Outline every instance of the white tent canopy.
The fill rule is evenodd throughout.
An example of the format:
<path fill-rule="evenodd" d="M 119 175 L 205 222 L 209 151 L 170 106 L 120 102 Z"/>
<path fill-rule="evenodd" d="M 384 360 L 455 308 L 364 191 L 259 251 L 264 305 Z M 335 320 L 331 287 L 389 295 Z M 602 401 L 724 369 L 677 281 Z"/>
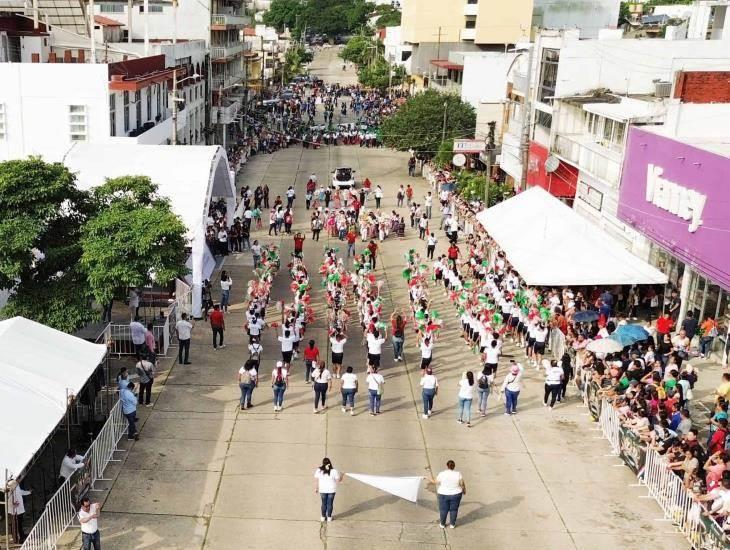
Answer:
<path fill-rule="evenodd" d="M 225 152 L 220 146 L 185 146 L 121 144 L 77 144 L 61 160 L 71 171 L 76 173 L 79 188 L 88 189 L 101 185 L 108 178 L 131 175 L 145 175 L 158 185 L 160 194 L 170 199 L 173 211 L 180 216 L 187 229 L 192 248 L 192 260 L 193 314 L 200 317 L 201 305 L 201 285 L 203 280 L 209 278 L 215 265 L 210 259 L 210 252 L 206 251 L 205 234 L 208 209 L 212 197 L 226 198 L 229 220 L 231 224 L 236 205 L 235 183 L 231 176 Z"/>
<path fill-rule="evenodd" d="M 588 220 L 540 187 L 534 187 L 477 214 L 477 219 L 505 253 L 509 261 L 529 286 L 564 286 L 631 284 L 666 284 L 667 276 L 655 268 L 634 255 Z"/>
<path fill-rule="evenodd" d="M 7 470 L 11 476 L 18 476 L 23 470 L 66 414 L 68 395 L 77 395 L 106 355 L 106 346 L 94 344 L 21 317 L 0 321 L 0 419 L 0 476 Z"/>

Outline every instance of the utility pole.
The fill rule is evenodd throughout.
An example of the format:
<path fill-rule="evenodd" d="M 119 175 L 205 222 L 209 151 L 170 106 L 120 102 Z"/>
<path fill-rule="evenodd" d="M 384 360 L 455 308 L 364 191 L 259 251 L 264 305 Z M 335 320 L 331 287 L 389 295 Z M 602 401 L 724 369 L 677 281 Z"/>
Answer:
<path fill-rule="evenodd" d="M 91 63 L 96 63 L 96 53 L 95 34 L 94 29 L 95 25 L 94 4 L 94 0 L 89 0 L 89 24 L 90 46 L 90 51 Z"/>
<path fill-rule="evenodd" d="M 443 123 L 442 128 L 442 142 L 445 141 L 446 134 L 446 130 L 447 114 L 448 101 L 445 100 L 444 103 Z"/>
<path fill-rule="evenodd" d="M 133 13 L 132 15 L 133 7 L 133 0 L 127 0 L 127 26 L 128 38 L 127 42 L 131 44 L 132 42 L 132 23 Z"/>
<path fill-rule="evenodd" d="M 531 82 L 533 70 L 534 44 L 530 44 L 528 54 L 528 64 L 526 78 L 526 89 L 524 97 L 524 103 L 522 107 L 522 114 L 521 139 L 520 143 L 521 149 L 521 161 L 522 169 L 521 173 L 520 190 L 525 190 L 527 186 L 527 168 L 529 156 L 529 145 L 531 121 L 531 113 L 532 97 Z"/>
<path fill-rule="evenodd" d="M 489 208 L 489 188 L 491 176 L 491 172 L 493 161 L 494 151 L 496 147 L 495 140 L 496 121 L 490 121 L 488 124 L 488 133 L 486 141 L 486 147 L 487 165 L 485 176 L 485 195 L 484 202 L 485 208 Z"/>
<path fill-rule="evenodd" d="M 266 62 L 265 64 L 266 59 L 264 47 L 264 36 L 260 36 L 261 42 L 261 57 L 262 55 L 261 64 L 260 78 L 261 84 L 260 93 L 262 102 L 264 98 L 264 92 L 265 70 Z"/>
<path fill-rule="evenodd" d="M 178 136 L 177 135 L 177 121 L 178 117 L 177 96 L 177 70 L 176 66 L 173 70 L 173 78 L 172 101 L 173 104 L 172 109 L 172 134 L 171 145 L 177 145 Z"/>

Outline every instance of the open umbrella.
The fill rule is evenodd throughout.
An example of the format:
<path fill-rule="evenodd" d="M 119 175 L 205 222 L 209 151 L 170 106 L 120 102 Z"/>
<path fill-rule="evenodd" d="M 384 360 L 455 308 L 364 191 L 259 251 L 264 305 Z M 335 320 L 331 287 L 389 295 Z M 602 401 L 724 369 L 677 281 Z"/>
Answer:
<path fill-rule="evenodd" d="M 621 351 L 625 347 L 619 342 L 611 338 L 602 338 L 588 342 L 587 349 L 595 353 L 607 354 Z"/>
<path fill-rule="evenodd" d="M 646 329 L 640 325 L 636 324 L 626 324 L 618 327 L 616 331 L 612 333 L 610 337 L 618 342 L 623 346 L 628 346 L 634 343 L 648 339 L 650 335 Z"/>
<path fill-rule="evenodd" d="M 599 313 L 593 310 L 585 310 L 577 312 L 573 317 L 574 322 L 589 322 L 599 319 Z"/>

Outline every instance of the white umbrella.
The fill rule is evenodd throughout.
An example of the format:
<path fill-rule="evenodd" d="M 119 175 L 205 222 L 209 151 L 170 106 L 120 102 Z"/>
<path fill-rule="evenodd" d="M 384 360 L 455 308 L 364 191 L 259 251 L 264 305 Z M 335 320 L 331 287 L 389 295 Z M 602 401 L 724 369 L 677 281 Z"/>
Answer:
<path fill-rule="evenodd" d="M 624 346 L 620 343 L 613 339 L 609 338 L 603 338 L 601 339 L 594 340 L 588 343 L 587 348 L 590 351 L 597 353 L 606 354 L 618 352 L 622 350 Z"/>

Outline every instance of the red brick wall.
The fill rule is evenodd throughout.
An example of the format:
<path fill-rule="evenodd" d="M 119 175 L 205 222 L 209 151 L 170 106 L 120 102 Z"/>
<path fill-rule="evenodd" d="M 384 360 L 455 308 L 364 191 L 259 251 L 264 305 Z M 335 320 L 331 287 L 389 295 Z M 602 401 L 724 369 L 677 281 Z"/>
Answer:
<path fill-rule="evenodd" d="M 684 71 L 678 73 L 675 85 L 674 97 L 680 99 L 686 103 L 730 103 L 730 71 Z"/>

